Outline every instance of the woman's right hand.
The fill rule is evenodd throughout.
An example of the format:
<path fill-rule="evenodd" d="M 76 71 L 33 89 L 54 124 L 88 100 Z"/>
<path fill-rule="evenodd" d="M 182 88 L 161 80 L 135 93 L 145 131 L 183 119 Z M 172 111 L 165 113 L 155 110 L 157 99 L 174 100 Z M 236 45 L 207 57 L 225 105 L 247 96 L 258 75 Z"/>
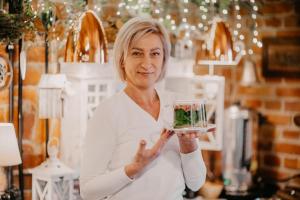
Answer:
<path fill-rule="evenodd" d="M 134 161 L 130 164 L 125 166 L 125 172 L 127 176 L 133 179 L 135 175 L 139 173 L 143 169 L 160 154 L 161 150 L 174 133 L 173 131 L 168 130 L 164 129 L 161 134 L 159 140 L 155 143 L 153 147 L 149 149 L 146 149 L 146 141 L 141 139 L 138 150 L 134 158 Z"/>

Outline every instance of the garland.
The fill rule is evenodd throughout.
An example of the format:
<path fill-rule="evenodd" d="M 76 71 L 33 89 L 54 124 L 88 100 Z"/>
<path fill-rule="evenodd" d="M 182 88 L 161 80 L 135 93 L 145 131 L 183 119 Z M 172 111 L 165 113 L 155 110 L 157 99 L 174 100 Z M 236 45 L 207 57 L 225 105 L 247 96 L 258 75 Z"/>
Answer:
<path fill-rule="evenodd" d="M 27 31 L 32 31 L 34 28 L 33 19 L 34 21 L 35 16 L 32 11 L 29 0 L 25 0 L 24 3 L 24 11 L 20 11 L 22 12 L 18 14 L 13 14 L 2 12 L 0 10 L 0 28 L 1 26 L 0 33 L 0 42 L 10 43 L 14 43 L 20 39 L 24 33 L 29 32 Z"/>

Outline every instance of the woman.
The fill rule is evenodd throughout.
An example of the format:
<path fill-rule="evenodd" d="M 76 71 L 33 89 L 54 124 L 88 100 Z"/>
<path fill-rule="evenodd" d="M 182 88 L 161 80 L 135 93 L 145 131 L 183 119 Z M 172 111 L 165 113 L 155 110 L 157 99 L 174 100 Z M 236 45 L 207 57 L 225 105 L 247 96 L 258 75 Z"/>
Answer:
<path fill-rule="evenodd" d="M 170 45 L 167 32 L 159 23 L 151 19 L 139 18 L 133 18 L 122 27 L 117 36 L 114 47 L 114 60 L 120 77 L 126 85 L 125 89 L 110 98 L 103 101 L 96 110 L 94 116 L 89 123 L 83 155 L 80 182 L 81 194 L 84 199 L 93 200 L 106 198 L 116 200 L 155 200 L 180 200 L 186 184 L 191 190 L 198 190 L 205 181 L 206 170 L 196 138 L 198 134 L 192 133 L 178 134 L 178 137 L 171 137 L 175 132 L 165 129 L 167 125 L 172 123 L 172 103 L 175 97 L 171 94 L 160 92 L 155 89 L 155 84 L 165 76 L 166 66 L 170 52 Z"/>

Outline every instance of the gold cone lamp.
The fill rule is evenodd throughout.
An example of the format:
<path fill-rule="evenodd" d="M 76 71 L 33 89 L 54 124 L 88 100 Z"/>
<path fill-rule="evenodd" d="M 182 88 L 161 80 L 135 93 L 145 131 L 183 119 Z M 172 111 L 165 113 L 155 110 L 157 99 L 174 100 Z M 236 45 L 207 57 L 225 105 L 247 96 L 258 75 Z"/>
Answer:
<path fill-rule="evenodd" d="M 65 62 L 79 62 L 98 63 L 102 64 L 108 62 L 107 44 L 107 40 L 106 38 L 104 29 L 100 20 L 94 12 L 90 10 L 88 10 L 81 16 L 78 23 L 74 28 L 70 30 L 68 34 L 65 52 Z"/>

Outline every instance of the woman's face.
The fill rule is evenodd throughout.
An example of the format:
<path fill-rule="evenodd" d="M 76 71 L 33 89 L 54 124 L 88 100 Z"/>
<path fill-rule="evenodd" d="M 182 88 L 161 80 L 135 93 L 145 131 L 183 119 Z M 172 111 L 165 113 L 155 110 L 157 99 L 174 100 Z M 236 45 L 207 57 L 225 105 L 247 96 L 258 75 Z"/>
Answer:
<path fill-rule="evenodd" d="M 163 45 L 159 36 L 155 34 L 149 34 L 144 36 L 131 45 L 130 49 L 128 51 L 127 56 L 124 60 L 123 69 L 124 67 L 125 73 L 126 81 L 128 85 L 132 85 L 140 88 L 145 89 L 153 87 L 159 77 L 161 73 L 163 62 L 164 54 Z"/>

